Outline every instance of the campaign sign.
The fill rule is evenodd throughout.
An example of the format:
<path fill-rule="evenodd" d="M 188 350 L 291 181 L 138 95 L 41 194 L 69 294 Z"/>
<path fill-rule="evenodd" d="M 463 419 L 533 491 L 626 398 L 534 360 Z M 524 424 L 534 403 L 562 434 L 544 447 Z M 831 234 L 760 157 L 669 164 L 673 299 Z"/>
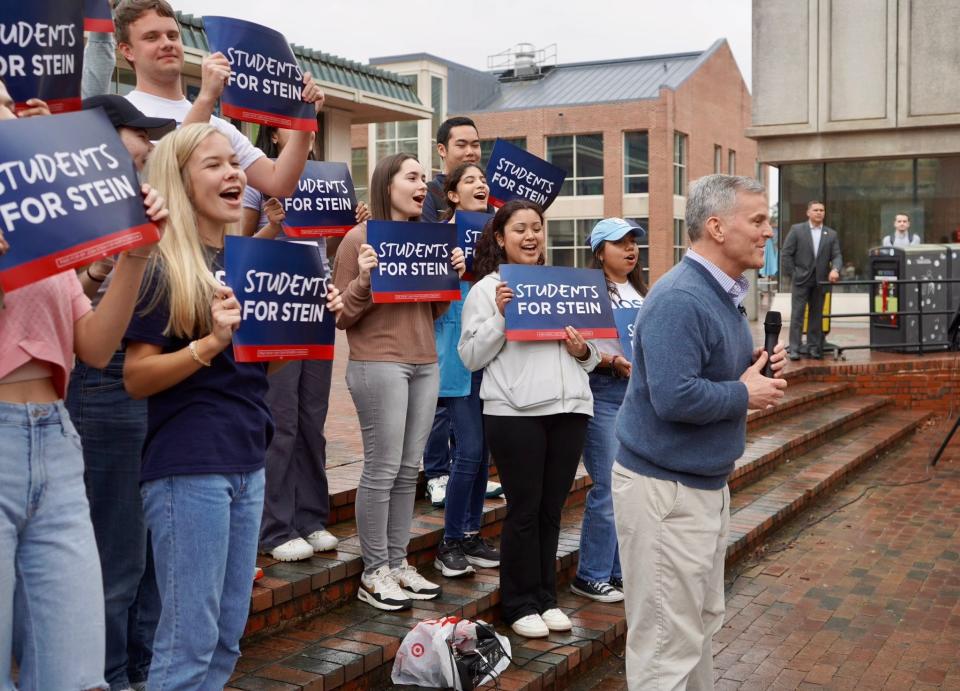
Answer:
<path fill-rule="evenodd" d="M 114 33 L 114 25 L 109 0 L 84 0 L 84 30 L 92 32 L 103 33 Z"/>
<path fill-rule="evenodd" d="M 46 102 L 53 114 L 81 109 L 81 85 L 84 42 L 84 2 L 80 0 L 33 0 L 21 2 L 6 0 L 0 4 L 0 73 L 18 110 L 24 110 L 27 99 L 38 98 Z"/>
<path fill-rule="evenodd" d="M 567 172 L 514 145 L 500 139 L 496 139 L 487 167 L 486 176 L 490 189 L 490 204 L 498 208 L 508 201 L 519 199 L 524 199 L 535 202 L 544 210 L 549 207 L 559 193 Z"/>
<path fill-rule="evenodd" d="M 514 264 L 500 264 L 500 278 L 512 289 L 514 296 L 507 304 L 505 312 L 507 341 L 561 340 L 566 338 L 565 326 L 572 326 L 585 338 L 616 338 L 618 334 L 603 272 L 597 269 L 584 269 Z"/>
<path fill-rule="evenodd" d="M 613 313 L 619 337 L 619 341 L 626 359 L 632 361 L 633 357 L 633 343 L 636 319 L 639 312 L 639 308 L 619 308 L 613 310 Z"/>
<path fill-rule="evenodd" d="M 314 131 L 318 129 L 314 104 L 302 101 L 303 71 L 282 33 L 244 20 L 218 16 L 204 16 L 203 23 L 211 52 L 222 52 L 231 64 L 232 74 L 222 96 L 222 111 L 225 117 L 281 128 Z"/>
<path fill-rule="evenodd" d="M 465 256 L 466 272 L 463 276 L 462 280 L 473 280 L 472 271 L 476 244 L 486 224 L 493 218 L 493 214 L 481 212 L 457 211 L 455 218 L 457 229 L 457 246 L 463 250 Z"/>
<path fill-rule="evenodd" d="M 286 233 L 292 237 L 309 237 L 342 236 L 356 224 L 356 212 L 357 202 L 353 183 L 348 167 L 345 163 L 315 161 L 307 161 L 294 195 L 283 199 Z"/>
<path fill-rule="evenodd" d="M 146 218 L 140 187 L 132 160 L 102 108 L 53 116 L 29 118 L 0 123 L 0 225 L 11 249 L 0 258 L 0 287 L 8 291 L 131 248 L 156 242 L 159 238 L 158 228 Z"/>
<path fill-rule="evenodd" d="M 378 264 L 371 272 L 372 299 L 374 303 L 426 302 L 459 300 L 461 296 L 458 276 L 451 263 L 452 252 L 456 245 L 456 229 L 451 223 L 420 223 L 371 220 L 367 222 L 367 243 L 372 246 L 378 257 Z"/>
<path fill-rule="evenodd" d="M 321 255 L 316 245 L 234 236 L 226 236 L 224 255 L 226 278 L 241 306 L 241 323 L 233 338 L 234 357 L 239 362 L 257 362 L 277 360 L 332 360 L 334 356 L 335 315 L 326 310 L 329 276 L 325 274 Z"/>

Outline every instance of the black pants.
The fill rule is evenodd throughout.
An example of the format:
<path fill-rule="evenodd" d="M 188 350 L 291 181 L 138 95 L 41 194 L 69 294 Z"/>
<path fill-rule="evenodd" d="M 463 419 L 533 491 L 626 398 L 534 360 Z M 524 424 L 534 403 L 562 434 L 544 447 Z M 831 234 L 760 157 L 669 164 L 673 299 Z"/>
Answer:
<path fill-rule="evenodd" d="M 484 416 L 487 443 L 496 462 L 508 504 L 502 531 L 500 576 L 502 617 L 509 625 L 528 614 L 539 614 L 556 606 L 556 561 L 562 509 L 575 476 L 584 445 L 588 416 L 581 414 L 558 414 L 549 416 Z"/>
<path fill-rule="evenodd" d="M 807 343 L 810 350 L 821 351 L 823 343 L 822 322 L 822 313 L 824 298 L 824 289 L 815 282 L 814 283 L 792 287 L 790 337 L 790 348 L 792 352 L 796 352 L 800 345 L 805 307 L 809 306 L 807 337 Z"/>

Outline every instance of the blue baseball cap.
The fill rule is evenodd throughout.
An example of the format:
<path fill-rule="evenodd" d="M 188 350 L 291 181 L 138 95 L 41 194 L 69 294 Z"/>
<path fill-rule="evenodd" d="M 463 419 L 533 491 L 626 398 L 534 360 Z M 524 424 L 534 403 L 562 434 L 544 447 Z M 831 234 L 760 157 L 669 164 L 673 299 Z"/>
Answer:
<path fill-rule="evenodd" d="M 646 231 L 640 226 L 620 218 L 615 217 L 603 219 L 594 226 L 589 239 L 592 252 L 596 250 L 602 242 L 607 241 L 615 242 L 621 239 L 629 233 L 633 233 L 638 239 L 646 235 Z"/>

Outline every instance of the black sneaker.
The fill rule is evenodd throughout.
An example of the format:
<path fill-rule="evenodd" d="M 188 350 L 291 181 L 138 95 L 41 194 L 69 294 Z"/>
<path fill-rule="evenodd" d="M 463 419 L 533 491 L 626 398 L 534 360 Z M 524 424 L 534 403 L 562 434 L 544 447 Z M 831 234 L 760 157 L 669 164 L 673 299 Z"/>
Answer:
<path fill-rule="evenodd" d="M 500 566 L 500 552 L 491 543 L 483 539 L 478 533 L 465 537 L 462 543 L 462 549 L 467 561 L 472 565 L 483 568 L 495 568 Z"/>
<path fill-rule="evenodd" d="M 599 602 L 610 603 L 623 601 L 624 597 L 623 593 L 615 588 L 609 582 L 593 581 L 586 581 L 577 576 L 571 584 L 570 588 L 573 593 L 586 597 Z"/>
<path fill-rule="evenodd" d="M 435 568 L 440 571 L 444 577 L 456 577 L 474 573 L 475 571 L 465 556 L 461 542 L 457 540 L 444 540 L 439 544 L 437 555 L 434 562 Z"/>
<path fill-rule="evenodd" d="M 619 590 L 623 593 L 623 581 L 622 577 L 611 577 L 609 581 L 610 585 Z"/>

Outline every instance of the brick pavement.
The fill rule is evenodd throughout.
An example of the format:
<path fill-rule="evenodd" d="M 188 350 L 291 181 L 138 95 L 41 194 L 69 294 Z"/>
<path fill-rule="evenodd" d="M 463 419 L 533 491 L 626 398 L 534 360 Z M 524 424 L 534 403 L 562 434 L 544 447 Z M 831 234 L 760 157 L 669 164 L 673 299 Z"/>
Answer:
<path fill-rule="evenodd" d="M 900 452 L 887 456 L 828 499 L 785 527 L 767 547 L 765 554 L 741 564 L 728 578 L 726 624 L 714 640 L 716 689 L 960 689 L 960 442 L 953 443 L 936 471 L 927 471 L 927 460 L 946 431 L 949 420 L 918 435 Z M 573 683 L 571 689 L 626 689 L 622 662 L 613 660 Z M 830 514 L 874 484 L 924 481 L 920 484 L 898 487 L 880 486 L 868 491 L 865 497 Z M 800 529 L 823 518 L 800 533 Z"/>

